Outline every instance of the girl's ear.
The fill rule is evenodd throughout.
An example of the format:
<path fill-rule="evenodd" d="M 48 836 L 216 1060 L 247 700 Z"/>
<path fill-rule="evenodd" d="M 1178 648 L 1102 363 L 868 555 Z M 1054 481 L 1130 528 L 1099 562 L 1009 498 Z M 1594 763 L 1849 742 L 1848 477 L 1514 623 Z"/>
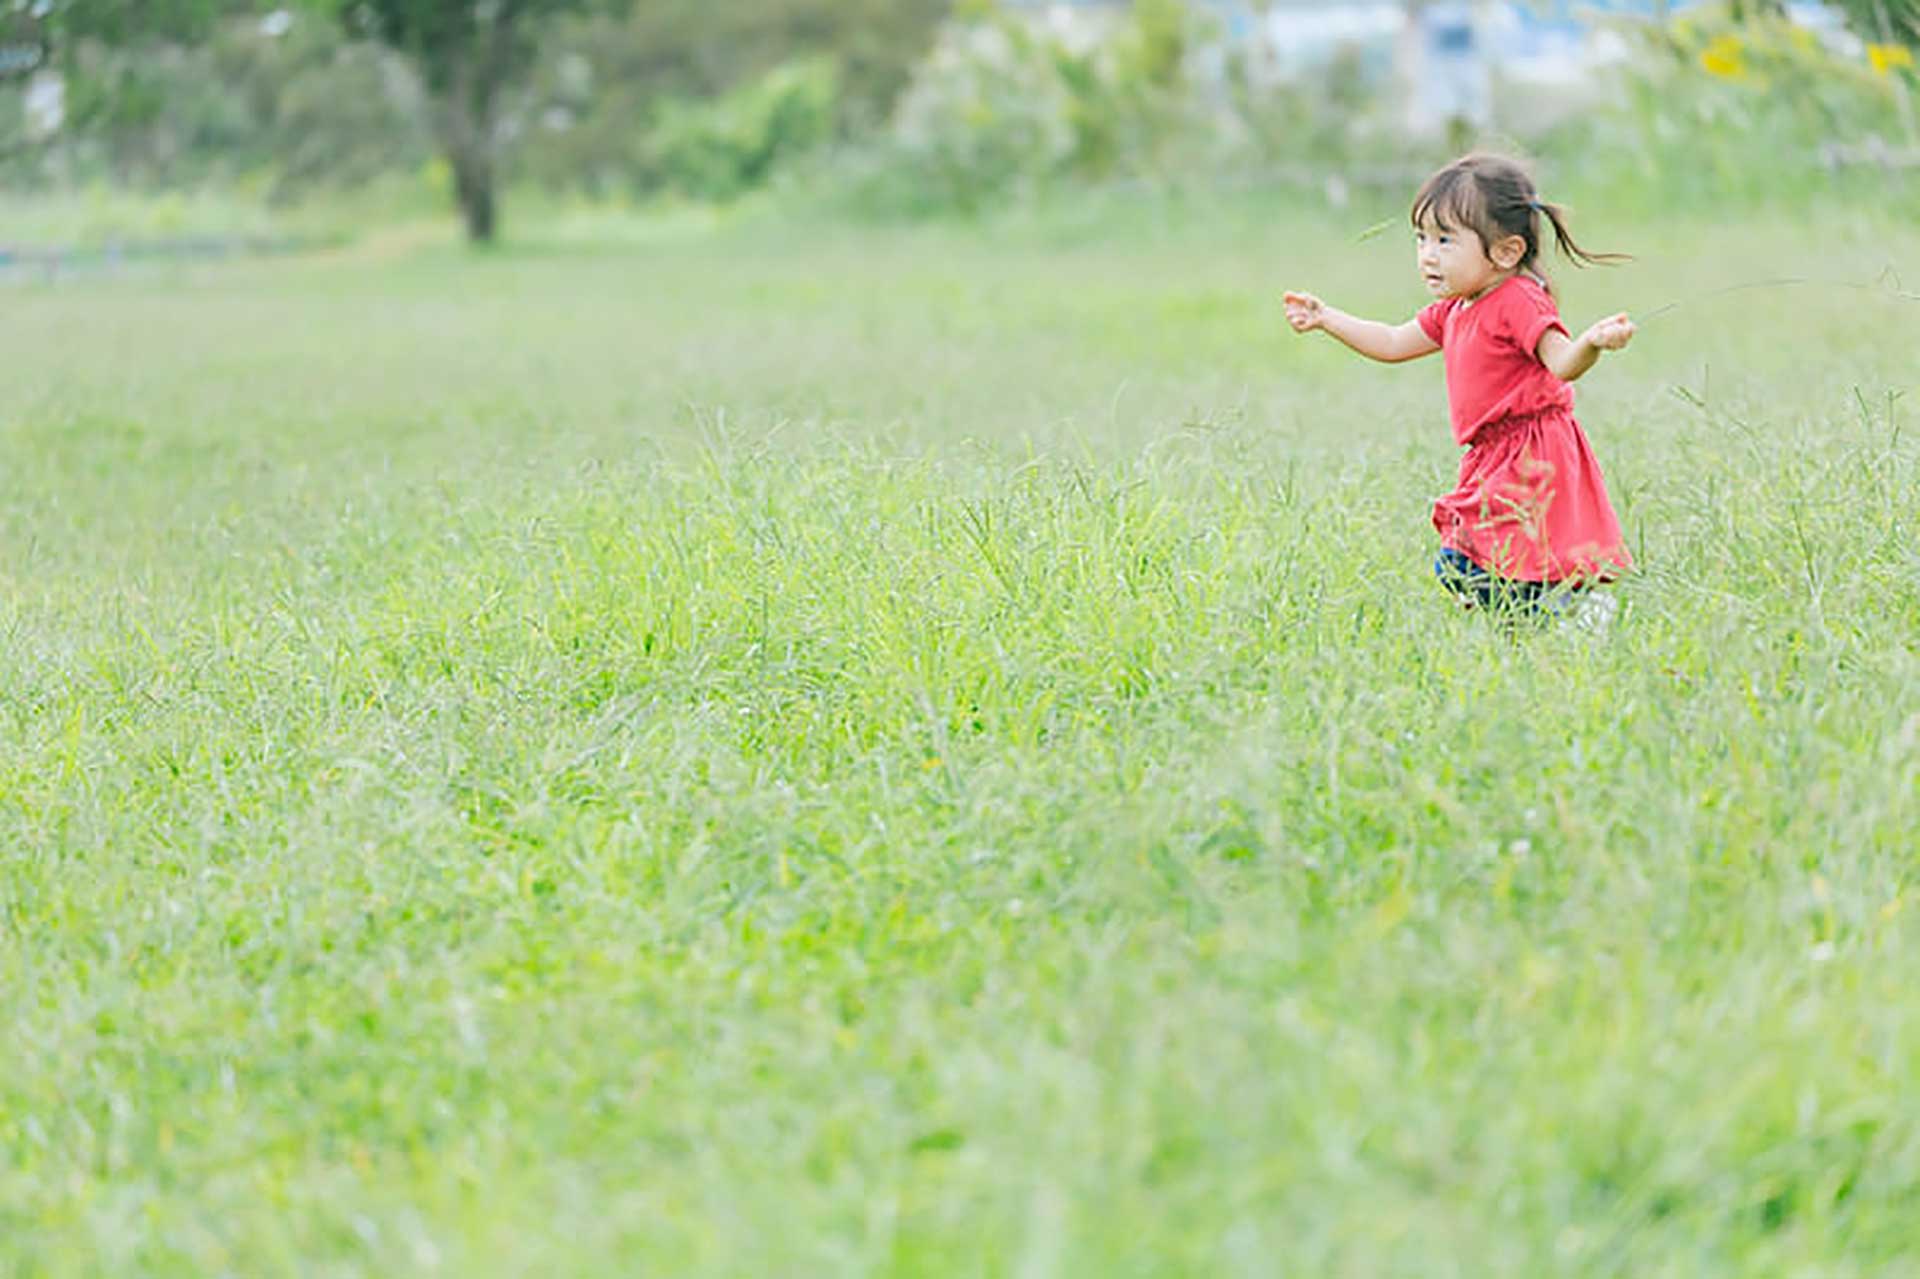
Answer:
<path fill-rule="evenodd" d="M 1512 270 L 1518 267 L 1525 254 L 1526 242 L 1524 237 L 1516 234 L 1503 237 L 1495 242 L 1490 248 L 1489 257 L 1500 270 Z"/>

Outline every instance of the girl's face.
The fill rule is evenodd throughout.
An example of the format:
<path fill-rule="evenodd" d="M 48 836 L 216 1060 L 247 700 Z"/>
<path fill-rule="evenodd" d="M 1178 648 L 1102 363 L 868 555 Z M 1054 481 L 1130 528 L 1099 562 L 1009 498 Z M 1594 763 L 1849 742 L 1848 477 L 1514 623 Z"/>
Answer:
<path fill-rule="evenodd" d="M 1524 249 L 1524 240 L 1513 236 L 1499 242 L 1491 254 L 1478 233 L 1470 229 L 1446 226 L 1427 218 L 1416 229 L 1417 266 L 1430 292 L 1438 298 L 1463 297 L 1473 300 L 1512 274 Z"/>

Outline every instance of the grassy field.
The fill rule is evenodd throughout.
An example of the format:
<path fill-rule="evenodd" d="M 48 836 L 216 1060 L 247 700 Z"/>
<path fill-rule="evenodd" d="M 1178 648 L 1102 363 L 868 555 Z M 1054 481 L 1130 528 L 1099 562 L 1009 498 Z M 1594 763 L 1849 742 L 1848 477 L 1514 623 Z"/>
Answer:
<path fill-rule="evenodd" d="M 0 420 L 0 1273 L 41 1274 L 1920 1275 L 1920 452 L 1912 303 L 1838 284 L 1714 292 L 1779 276 L 1920 282 L 1920 234 L 1860 220 L 1725 229 L 1580 225 L 1592 246 L 1638 252 L 1634 267 L 1561 276 L 1570 319 L 1686 299 L 1581 384 L 1582 411 L 1642 565 L 1609 639 L 1552 631 L 1515 640 L 1449 607 L 1431 579 L 1427 503 L 1453 476 L 1438 362 L 1386 370 L 1286 333 L 1274 295 L 1288 285 L 1394 317 L 1422 300 L 1401 230 L 1164 208 L 954 230 L 678 229 L 609 246 L 549 238 L 474 262 L 449 246 L 371 242 L 329 257 L 88 276 L 6 289 L 7 410 Z"/>

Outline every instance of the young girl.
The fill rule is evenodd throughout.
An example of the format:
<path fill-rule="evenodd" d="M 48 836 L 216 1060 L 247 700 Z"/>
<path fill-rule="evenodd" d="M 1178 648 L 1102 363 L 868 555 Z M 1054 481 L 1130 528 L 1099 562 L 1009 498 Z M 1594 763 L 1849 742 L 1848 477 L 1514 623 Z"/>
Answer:
<path fill-rule="evenodd" d="M 1561 323 L 1550 286 L 1539 270 L 1542 218 L 1551 225 L 1560 251 L 1579 265 L 1619 258 L 1588 253 L 1573 240 L 1560 207 L 1542 201 L 1524 168 L 1503 156 L 1469 155 L 1440 170 L 1424 184 L 1411 207 L 1419 270 L 1435 301 L 1398 327 L 1353 317 L 1304 292 L 1284 294 L 1288 320 L 1297 333 L 1323 330 L 1363 356 L 1393 364 L 1444 351 L 1453 435 L 1465 448 L 1456 489 L 1435 501 L 1433 520 L 1442 544 L 1434 572 L 1470 607 L 1501 605 L 1532 613 L 1558 610 L 1587 585 L 1612 580 L 1632 565 L 1598 465 L 1573 411 L 1572 383 L 1592 368 L 1603 351 L 1624 349 L 1636 330 L 1625 313 L 1600 320 L 1575 340 Z"/>

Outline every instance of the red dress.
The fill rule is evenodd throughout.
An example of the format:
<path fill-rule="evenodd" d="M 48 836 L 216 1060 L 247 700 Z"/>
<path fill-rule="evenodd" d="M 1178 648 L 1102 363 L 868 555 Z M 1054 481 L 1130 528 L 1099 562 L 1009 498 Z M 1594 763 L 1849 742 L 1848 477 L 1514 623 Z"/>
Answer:
<path fill-rule="evenodd" d="M 1573 413 L 1573 390 L 1540 363 L 1536 347 L 1548 328 L 1567 333 L 1551 296 L 1537 279 L 1522 275 L 1509 278 L 1476 300 L 1452 298 L 1430 303 L 1417 317 L 1423 331 L 1443 349 L 1454 439 L 1465 447 L 1456 488 L 1435 501 L 1433 520 L 1444 546 L 1458 551 L 1492 574 L 1525 581 L 1610 580 L 1632 566 L 1598 463 Z"/>

